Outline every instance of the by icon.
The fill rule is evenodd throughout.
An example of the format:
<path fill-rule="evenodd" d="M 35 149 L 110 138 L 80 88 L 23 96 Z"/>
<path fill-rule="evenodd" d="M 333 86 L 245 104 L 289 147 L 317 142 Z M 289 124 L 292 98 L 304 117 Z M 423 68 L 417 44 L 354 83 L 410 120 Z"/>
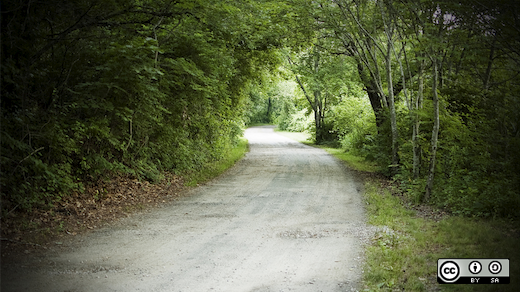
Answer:
<path fill-rule="evenodd" d="M 477 274 L 481 272 L 482 268 L 482 266 L 480 262 L 478 261 L 472 261 L 469 265 L 469 271 L 474 274 Z"/>
<path fill-rule="evenodd" d="M 500 273 L 501 269 L 502 271 L 502 266 L 500 262 L 496 261 L 494 261 L 490 263 L 488 268 L 491 273 L 496 274 Z"/>

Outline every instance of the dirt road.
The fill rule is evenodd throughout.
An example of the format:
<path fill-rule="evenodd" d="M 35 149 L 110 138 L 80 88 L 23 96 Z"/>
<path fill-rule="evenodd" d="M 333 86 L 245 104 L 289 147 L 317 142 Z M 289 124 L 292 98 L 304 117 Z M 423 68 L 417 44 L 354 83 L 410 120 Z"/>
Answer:
<path fill-rule="evenodd" d="M 306 146 L 274 133 L 272 127 L 256 127 L 246 130 L 246 137 L 250 143 L 251 151 L 227 173 L 206 185 L 194 189 L 192 195 L 182 198 L 167 206 L 127 218 L 102 229 L 58 243 L 55 248 L 38 255 L 30 255 L 15 263 L 2 263 L 1 291 L 320 291 L 356 291 L 361 277 L 362 255 L 362 242 L 369 232 L 364 222 L 364 212 L 358 185 L 342 164 L 322 150 Z"/>

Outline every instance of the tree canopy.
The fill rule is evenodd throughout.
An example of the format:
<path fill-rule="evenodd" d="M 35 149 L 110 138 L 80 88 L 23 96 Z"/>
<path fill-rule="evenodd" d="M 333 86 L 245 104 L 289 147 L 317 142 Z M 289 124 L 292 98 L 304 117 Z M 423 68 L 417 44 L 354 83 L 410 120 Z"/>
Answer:
<path fill-rule="evenodd" d="M 354 151 L 370 159 L 374 159 L 386 168 L 382 171 L 396 180 L 417 200 L 436 204 L 462 214 L 483 216 L 510 215 L 519 216 L 520 190 L 518 111 L 520 104 L 519 94 L 518 45 L 520 40 L 518 21 L 519 5 L 512 1 L 497 1 L 490 4 L 477 1 L 364 1 L 337 0 L 333 1 L 313 1 L 306 11 L 313 27 L 314 37 L 310 44 L 315 47 L 309 55 L 314 57 L 313 70 L 295 70 L 295 77 L 311 105 L 320 103 L 309 99 L 316 89 L 326 88 L 330 78 L 317 80 L 318 59 L 335 58 L 334 63 L 347 63 L 355 66 L 357 72 L 346 70 L 343 74 L 343 87 L 354 86 L 360 82 L 374 114 L 375 131 L 371 123 L 357 123 L 345 116 L 359 113 L 365 106 L 355 94 L 342 96 L 336 93 L 339 103 L 330 114 L 328 133 L 335 132 L 346 151 Z M 322 118 L 321 108 L 313 106 L 316 126 Z M 360 119 L 364 121 L 371 115 L 361 114 Z M 318 143 L 322 134 L 315 132 L 315 138 Z M 308 57 L 304 57 L 301 62 L 309 64 Z"/>
<path fill-rule="evenodd" d="M 283 24 L 293 18 L 288 5 L 274 1 L 82 1 L 23 1 L 2 2 L 2 140 L 2 196 L 4 209 L 21 208 L 50 204 L 74 189 L 81 189 L 84 182 L 95 180 L 110 173 L 126 172 L 152 180 L 158 179 L 162 170 L 178 172 L 201 167 L 205 161 L 218 159 L 240 137 L 247 100 L 247 89 L 254 80 L 278 65 L 279 59 L 275 52 L 290 35 L 289 28 Z"/>
<path fill-rule="evenodd" d="M 159 0 L 104 1 L 88 0 L 11 0 L 2 2 L 1 85 L 1 187 L 3 212 L 51 205 L 73 191 L 80 191 L 86 183 L 111 175 L 127 173 L 150 180 L 158 180 L 164 171 L 179 172 L 201 168 L 206 162 L 216 160 L 235 144 L 247 122 L 278 122 L 282 128 L 311 129 L 317 142 L 332 141 L 383 166 L 383 172 L 397 181 L 418 200 L 425 200 L 467 215 L 489 216 L 517 214 L 520 203 L 520 82 L 520 44 L 519 3 L 505 0 L 488 3 L 472 0 L 454 1 L 284 0 Z"/>

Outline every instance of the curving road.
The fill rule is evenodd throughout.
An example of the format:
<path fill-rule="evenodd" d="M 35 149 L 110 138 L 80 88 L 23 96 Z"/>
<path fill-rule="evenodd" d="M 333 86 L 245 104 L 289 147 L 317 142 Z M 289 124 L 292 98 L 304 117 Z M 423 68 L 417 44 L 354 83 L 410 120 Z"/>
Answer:
<path fill-rule="evenodd" d="M 247 130 L 245 135 L 250 143 L 250 152 L 229 171 L 206 185 L 194 189 L 192 194 L 151 212 L 136 215 L 99 230 L 77 237 L 37 256 L 32 255 L 19 262 L 2 264 L 2 291 L 328 291 L 355 291 L 359 289 L 362 261 L 362 237 L 368 235 L 358 184 L 340 162 L 322 150 L 306 146 L 274 133 L 272 127 L 255 127 Z"/>

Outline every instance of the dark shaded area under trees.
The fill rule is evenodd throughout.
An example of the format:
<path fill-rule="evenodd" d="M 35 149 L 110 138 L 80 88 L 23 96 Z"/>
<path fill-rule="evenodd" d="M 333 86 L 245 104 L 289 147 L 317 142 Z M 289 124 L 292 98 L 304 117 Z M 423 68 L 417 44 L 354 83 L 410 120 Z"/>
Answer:
<path fill-rule="evenodd" d="M 252 81 L 276 66 L 279 61 L 274 49 L 281 46 L 289 33 L 281 23 L 292 21 L 286 4 L 269 1 L 129 1 L 111 0 L 107 1 L 11 0 L 2 2 L 1 103 L 1 186 L 3 215 L 14 210 L 29 210 L 34 207 L 45 208 L 74 191 L 81 191 L 86 184 L 117 174 L 130 174 L 152 181 L 159 180 L 164 171 L 179 173 L 200 168 L 206 162 L 216 160 L 241 137 L 248 90 Z"/>

